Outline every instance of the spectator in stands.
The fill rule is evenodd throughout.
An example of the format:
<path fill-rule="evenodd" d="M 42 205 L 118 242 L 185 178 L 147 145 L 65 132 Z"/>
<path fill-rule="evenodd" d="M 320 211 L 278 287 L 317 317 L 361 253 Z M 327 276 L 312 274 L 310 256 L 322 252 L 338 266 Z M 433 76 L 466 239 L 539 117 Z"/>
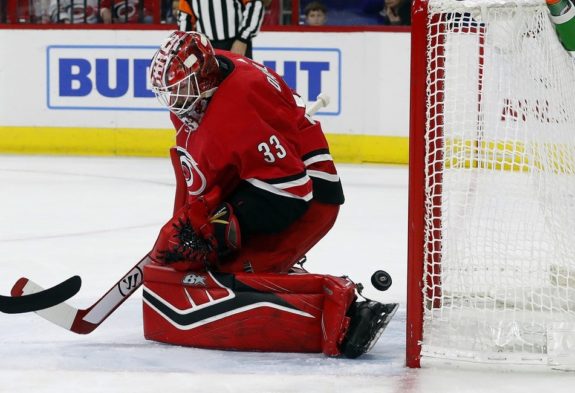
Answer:
<path fill-rule="evenodd" d="M 162 0 L 162 15 L 161 17 L 162 21 L 168 24 L 178 24 L 178 18 L 180 13 L 179 8 L 179 0 Z"/>
<path fill-rule="evenodd" d="M 383 19 L 383 25 L 411 25 L 411 0 L 384 0 L 384 4 L 383 8 L 380 13 Z"/>
<path fill-rule="evenodd" d="M 305 19 L 305 24 L 311 26 L 321 26 L 325 24 L 327 20 L 327 7 L 319 1 L 313 1 L 307 5 L 304 9 Z"/>
<path fill-rule="evenodd" d="M 49 15 L 48 13 L 50 4 L 50 0 L 21 0 L 12 2 L 9 0 L 0 0 L 0 22 L 5 23 L 44 23 L 49 22 Z M 10 1 L 12 4 L 13 10 L 9 12 L 10 8 Z M 8 14 L 11 12 L 16 12 L 12 15 Z M 12 16 L 13 20 L 10 19 Z"/>
<path fill-rule="evenodd" d="M 186 14 L 179 17 L 179 28 L 183 31 L 197 31 L 207 36 L 214 48 L 226 50 L 252 58 L 252 40 L 258 33 L 263 22 L 264 8 L 270 4 L 271 0 L 181 0 L 179 8 L 181 13 Z"/>
<path fill-rule="evenodd" d="M 264 7 L 264 15 L 262 25 L 273 26 L 281 24 L 280 17 L 281 17 L 280 4 L 280 0 L 270 0 L 268 4 Z"/>
<path fill-rule="evenodd" d="M 50 22 L 50 0 L 31 0 L 30 2 L 31 10 L 30 15 L 30 21 L 33 23 L 46 23 Z"/>
<path fill-rule="evenodd" d="M 153 23 L 153 7 L 156 0 L 100 0 L 100 13 L 103 23 Z"/>
<path fill-rule="evenodd" d="M 93 24 L 98 22 L 98 0 L 75 1 L 67 0 L 51 0 L 48 10 L 49 19 L 51 23 L 77 24 L 86 23 Z"/>

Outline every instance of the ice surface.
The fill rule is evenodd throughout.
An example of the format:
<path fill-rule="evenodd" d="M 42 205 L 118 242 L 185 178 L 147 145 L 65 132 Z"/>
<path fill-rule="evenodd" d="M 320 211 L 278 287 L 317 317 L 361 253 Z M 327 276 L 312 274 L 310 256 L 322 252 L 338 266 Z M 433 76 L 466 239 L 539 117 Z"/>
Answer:
<path fill-rule="evenodd" d="M 365 284 L 367 296 L 378 300 L 401 303 L 401 308 L 372 352 L 356 360 L 327 358 L 320 354 L 249 353 L 205 350 L 165 345 L 145 340 L 142 333 L 141 292 L 133 296 L 94 332 L 86 336 L 76 335 L 49 323 L 33 314 L 13 315 L 0 314 L 0 392 L 75 392 L 164 392 L 254 392 L 406 392 L 410 393 L 431 392 L 572 392 L 575 381 L 575 374 L 555 372 L 540 373 L 492 371 L 474 371 L 452 368 L 411 370 L 404 367 L 407 212 L 407 168 L 390 166 L 338 165 L 347 198 L 335 228 L 308 255 L 307 269 L 313 272 L 346 275 Z M 51 286 L 75 274 L 83 278 L 83 289 L 69 302 L 76 307 L 85 308 L 95 301 L 152 247 L 160 226 L 171 216 L 174 182 L 168 159 L 0 156 L 0 293 L 7 294 L 18 277 L 27 276 L 45 286 Z M 369 283 L 370 275 L 377 269 L 388 270 L 395 282 L 388 292 L 377 292 Z"/>

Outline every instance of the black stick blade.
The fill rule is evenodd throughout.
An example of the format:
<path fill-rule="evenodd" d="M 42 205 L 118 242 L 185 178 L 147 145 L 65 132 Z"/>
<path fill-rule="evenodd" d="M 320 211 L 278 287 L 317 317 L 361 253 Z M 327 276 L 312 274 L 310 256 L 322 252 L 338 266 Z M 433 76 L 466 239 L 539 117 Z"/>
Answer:
<path fill-rule="evenodd" d="M 50 288 L 34 293 L 26 294 L 25 287 L 29 280 L 23 277 L 15 284 L 12 290 L 12 296 L 4 296 L 0 295 L 0 312 L 11 314 L 31 312 L 37 311 L 55 306 L 66 301 L 77 293 L 78 293 L 81 287 L 81 278 L 78 276 L 74 276 Z"/>

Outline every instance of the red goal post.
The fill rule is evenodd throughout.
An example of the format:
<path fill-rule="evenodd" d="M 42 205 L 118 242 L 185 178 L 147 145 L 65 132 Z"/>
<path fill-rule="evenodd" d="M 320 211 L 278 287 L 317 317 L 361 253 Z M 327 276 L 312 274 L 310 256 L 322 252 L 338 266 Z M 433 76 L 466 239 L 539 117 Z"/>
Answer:
<path fill-rule="evenodd" d="M 424 168 L 425 162 L 425 143 L 424 134 L 426 119 L 426 92 L 425 88 L 427 76 L 427 2 L 415 0 L 412 6 L 411 71 L 411 88 L 409 164 L 410 168 L 409 185 L 408 234 L 408 270 L 407 295 L 406 348 L 406 363 L 408 367 L 420 367 L 420 343 L 422 335 L 423 313 L 423 298 L 422 291 L 423 263 L 425 242 L 424 238 L 425 196 L 424 192 L 425 184 Z"/>
<path fill-rule="evenodd" d="M 445 15 L 435 15 L 428 25 L 429 14 L 426 0 L 416 0 L 412 10 L 411 69 L 410 147 L 410 174 L 408 258 L 409 262 L 408 301 L 408 311 L 409 315 L 407 329 L 407 363 L 409 367 L 419 367 L 420 342 L 422 331 L 423 302 L 421 277 L 426 276 L 428 291 L 433 291 L 427 297 L 435 299 L 434 307 L 440 307 L 437 299 L 441 298 L 440 265 L 440 254 L 432 252 L 426 257 L 424 251 L 426 247 L 432 251 L 434 243 L 441 244 L 441 231 L 436 229 L 425 235 L 425 187 L 435 187 L 432 215 L 436 221 L 441 221 L 440 199 L 442 182 L 443 148 L 443 121 L 442 104 L 444 96 L 444 51 L 441 40 L 446 28 L 441 20 Z M 482 26 L 473 23 L 448 27 L 450 31 L 465 34 L 477 34 L 479 43 L 477 53 L 478 64 L 482 65 L 484 45 L 484 30 Z M 482 67 L 478 67 L 477 100 L 478 113 L 481 113 L 482 85 Z M 428 127 L 432 132 L 427 139 L 440 144 L 432 146 L 426 142 L 425 131 Z M 431 164 L 426 161 L 426 151 L 431 151 L 436 157 Z M 430 60 L 437 71 L 429 76 L 427 72 Z M 428 269 L 424 275 L 423 266 L 420 261 L 427 259 Z M 477 144 L 480 136 L 472 143 Z M 428 117 L 430 125 L 426 126 Z"/>
<path fill-rule="evenodd" d="M 575 65 L 557 39 L 544 2 L 528 0 L 502 1 L 478 1 L 414 0 L 412 11 L 410 150 L 408 240 L 408 276 L 406 346 L 406 362 L 408 367 L 420 367 L 423 359 L 512 365 L 523 364 L 559 368 L 575 362 L 575 349 L 566 344 L 575 338 L 575 234 L 575 122 L 571 109 L 575 106 Z"/>

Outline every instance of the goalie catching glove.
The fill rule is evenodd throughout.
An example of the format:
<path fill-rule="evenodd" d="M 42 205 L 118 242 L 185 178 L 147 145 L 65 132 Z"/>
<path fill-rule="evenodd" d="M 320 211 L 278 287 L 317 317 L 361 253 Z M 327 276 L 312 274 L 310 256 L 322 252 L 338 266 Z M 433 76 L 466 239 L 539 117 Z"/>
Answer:
<path fill-rule="evenodd" d="M 151 254 L 152 259 L 160 263 L 171 266 L 179 271 L 216 269 L 220 260 L 232 254 L 241 247 L 241 234 L 238 220 L 231 205 L 227 203 L 220 203 L 215 209 L 211 208 L 214 199 L 208 196 L 197 199 L 181 208 L 168 223 L 163 226 Z"/>

